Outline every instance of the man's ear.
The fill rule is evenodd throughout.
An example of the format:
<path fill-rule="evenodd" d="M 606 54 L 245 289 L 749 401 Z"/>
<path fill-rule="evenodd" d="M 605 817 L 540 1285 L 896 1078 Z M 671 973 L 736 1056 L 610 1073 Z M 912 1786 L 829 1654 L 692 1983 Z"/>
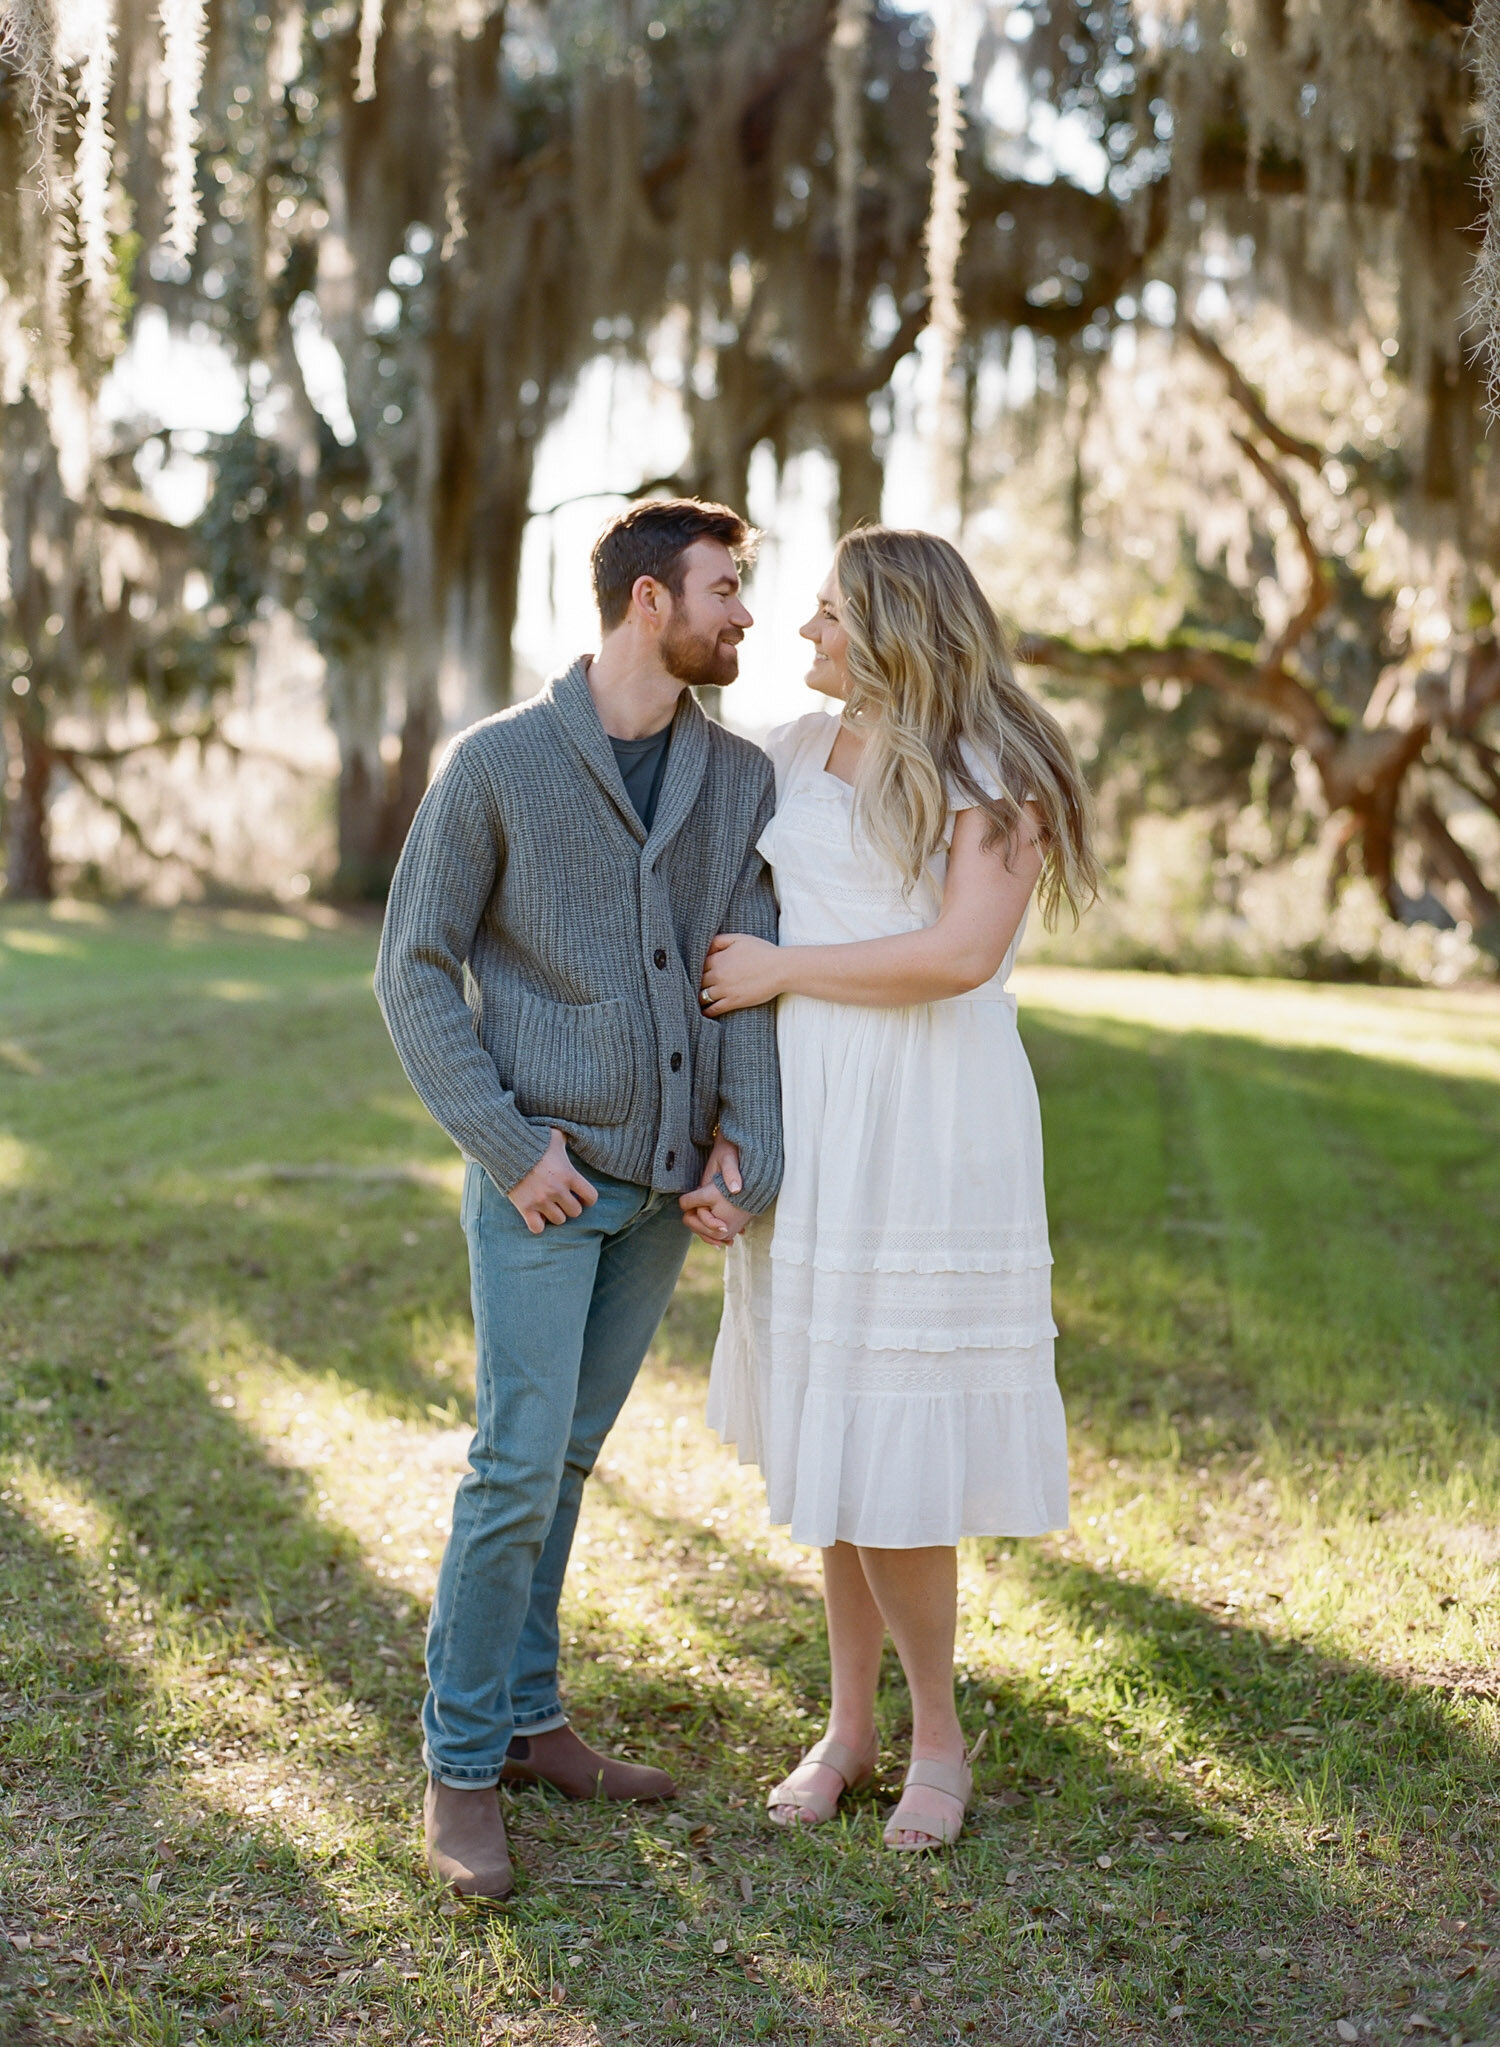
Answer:
<path fill-rule="evenodd" d="M 631 592 L 632 608 L 638 609 L 643 621 L 658 629 L 665 624 L 671 605 L 670 593 L 662 583 L 650 575 L 642 575 L 636 579 Z"/>

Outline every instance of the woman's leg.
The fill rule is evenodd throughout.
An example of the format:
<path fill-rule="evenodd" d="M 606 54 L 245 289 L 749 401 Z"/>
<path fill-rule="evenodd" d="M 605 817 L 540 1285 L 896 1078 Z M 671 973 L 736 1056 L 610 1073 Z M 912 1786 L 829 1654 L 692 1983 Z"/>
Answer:
<path fill-rule="evenodd" d="M 862 1568 L 859 1551 L 851 1544 L 840 1542 L 823 1550 L 824 1594 L 832 1678 L 832 1697 L 828 1736 L 863 1754 L 874 1732 L 874 1707 L 884 1643 L 885 1623 Z"/>
<path fill-rule="evenodd" d="M 862 1756 L 870 1746 L 874 1735 L 874 1706 L 886 1628 L 863 1573 L 858 1550 L 842 1541 L 823 1550 L 824 1594 L 832 1677 L 832 1696 L 827 1736 Z M 798 1781 L 830 1808 L 844 1789 L 844 1779 L 827 1765 L 799 1765 Z M 801 1776 L 802 1769 L 811 1773 L 805 1781 Z"/>
<path fill-rule="evenodd" d="M 861 1548 L 858 1553 L 862 1573 L 896 1645 L 910 1691 L 913 1714 L 912 1758 L 957 1765 L 964 1759 L 965 1744 L 954 1701 L 953 1669 L 957 1613 L 956 1550 L 950 1546 L 913 1549 Z M 898 1831 L 897 1840 L 915 1842 L 927 1832 L 919 1824 L 924 1813 L 939 1823 L 957 1818 L 957 1801 L 931 1787 L 913 1786 L 903 1796 L 905 1811 L 918 1824 Z"/>

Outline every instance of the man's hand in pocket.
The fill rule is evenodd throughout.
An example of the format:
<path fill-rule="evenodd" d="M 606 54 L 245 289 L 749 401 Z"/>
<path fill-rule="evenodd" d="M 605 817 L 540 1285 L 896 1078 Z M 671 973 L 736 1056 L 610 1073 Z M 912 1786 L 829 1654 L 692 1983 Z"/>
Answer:
<path fill-rule="evenodd" d="M 508 1196 L 533 1234 L 541 1234 L 547 1224 L 561 1224 L 597 1202 L 597 1191 L 570 1162 L 563 1133 L 553 1128 L 547 1150 L 522 1180 L 509 1190 Z"/>

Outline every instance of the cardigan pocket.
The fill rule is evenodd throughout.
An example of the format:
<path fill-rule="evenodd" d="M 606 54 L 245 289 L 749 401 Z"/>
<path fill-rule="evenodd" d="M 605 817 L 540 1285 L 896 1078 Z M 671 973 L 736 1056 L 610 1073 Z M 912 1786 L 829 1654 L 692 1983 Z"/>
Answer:
<path fill-rule="evenodd" d="M 556 1004 L 522 989 L 507 1004 L 503 1042 L 495 1054 L 501 1079 L 514 1095 L 520 1112 L 529 1119 L 555 1119 L 584 1126 L 605 1127 L 624 1123 L 631 1114 L 636 1094 L 636 1067 L 627 1004 L 619 1000 L 583 1005 Z"/>

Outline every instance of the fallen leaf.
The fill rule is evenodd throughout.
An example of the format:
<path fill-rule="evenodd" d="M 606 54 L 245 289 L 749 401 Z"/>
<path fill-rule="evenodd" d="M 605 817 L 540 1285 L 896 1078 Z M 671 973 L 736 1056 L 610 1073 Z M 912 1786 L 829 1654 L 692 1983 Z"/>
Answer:
<path fill-rule="evenodd" d="M 154 1894 L 159 1891 L 163 1882 L 164 1872 L 159 1869 L 147 1878 L 145 1887 L 147 1891 Z"/>
<path fill-rule="evenodd" d="M 1188 1832 L 1184 1830 L 1174 1830 L 1169 1833 L 1169 1839 L 1174 1842 L 1179 1843 L 1186 1842 L 1190 1837 Z"/>
<path fill-rule="evenodd" d="M 1336 2032 L 1340 2041 L 1347 2043 L 1358 2042 L 1358 2028 L 1346 2018 L 1340 2018 L 1336 2023 Z"/>
<path fill-rule="evenodd" d="M 1103 1870 L 1107 1870 L 1113 1867 L 1113 1858 L 1108 1854 L 1100 1854 L 1096 1859 L 1096 1866 Z"/>
<path fill-rule="evenodd" d="M 1169 2008 L 1167 2015 L 1170 2018 L 1180 2018 L 1186 2016 L 1186 2007 L 1180 2003 Z"/>
<path fill-rule="evenodd" d="M 1439 2030 L 1435 2022 L 1420 2011 L 1414 2011 L 1407 2018 L 1404 2029 L 1408 2034 L 1420 2031 L 1435 2031 Z"/>
<path fill-rule="evenodd" d="M 716 1955 L 723 1955 L 728 1951 L 729 1943 L 727 1939 L 721 1937 L 712 1942 L 712 1952 Z"/>
<path fill-rule="evenodd" d="M 753 1898 L 753 1885 L 750 1876 L 742 1873 L 739 1878 L 739 1888 L 742 1900 L 746 1904 L 751 1903 Z"/>
<path fill-rule="evenodd" d="M 688 1834 L 688 1839 L 691 1844 L 697 1845 L 710 1839 L 716 1831 L 712 1825 L 704 1823 L 693 1827 Z"/>
<path fill-rule="evenodd" d="M 1024 1805 L 1026 1801 L 1023 1795 L 1016 1790 L 1007 1788 L 997 1794 L 996 1801 L 1000 1806 L 1013 1808 Z"/>
<path fill-rule="evenodd" d="M 24 1952 L 29 1951 L 32 1945 L 31 1935 L 24 1933 L 13 1933 L 9 1937 L 12 1946 L 19 1951 Z"/>
<path fill-rule="evenodd" d="M 566 1993 L 561 1982 L 553 1982 L 550 1993 L 550 1999 L 553 2004 L 562 2004 L 565 2000 Z"/>

